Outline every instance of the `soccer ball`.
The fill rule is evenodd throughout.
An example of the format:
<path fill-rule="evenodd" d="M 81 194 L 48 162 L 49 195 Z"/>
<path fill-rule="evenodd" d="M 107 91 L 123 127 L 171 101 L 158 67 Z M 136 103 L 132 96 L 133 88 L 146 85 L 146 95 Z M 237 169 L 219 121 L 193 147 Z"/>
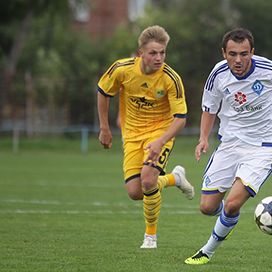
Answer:
<path fill-rule="evenodd" d="M 263 232 L 267 234 L 272 235 L 272 196 L 270 196 L 261 200 L 261 201 L 256 207 L 254 214 L 254 219 L 257 225 L 260 229 Z"/>

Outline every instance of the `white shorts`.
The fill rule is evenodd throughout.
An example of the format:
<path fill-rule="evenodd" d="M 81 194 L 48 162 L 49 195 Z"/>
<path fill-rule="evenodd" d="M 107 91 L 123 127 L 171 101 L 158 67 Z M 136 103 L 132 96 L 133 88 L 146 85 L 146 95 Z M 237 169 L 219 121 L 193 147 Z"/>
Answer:
<path fill-rule="evenodd" d="M 238 139 L 236 141 L 221 143 L 218 148 L 212 155 L 208 163 L 203 177 L 202 192 L 204 194 L 211 194 L 219 192 L 226 192 L 232 185 L 236 178 L 240 178 L 243 183 L 250 194 L 250 195 L 254 197 L 272 172 L 272 147 L 255 146 L 245 143 Z"/>

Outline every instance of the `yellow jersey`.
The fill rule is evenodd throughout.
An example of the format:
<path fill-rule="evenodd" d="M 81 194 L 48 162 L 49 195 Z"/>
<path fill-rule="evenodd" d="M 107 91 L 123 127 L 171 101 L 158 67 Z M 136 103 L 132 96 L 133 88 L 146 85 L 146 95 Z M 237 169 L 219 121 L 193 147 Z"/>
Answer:
<path fill-rule="evenodd" d="M 119 104 L 121 128 L 122 132 L 122 137 L 127 140 L 140 140 L 157 135 L 161 135 L 169 127 L 172 122 L 174 117 L 181 118 L 186 118 L 187 108 L 183 83 L 179 75 L 165 63 L 162 66 L 159 70 L 151 74 L 143 74 L 140 67 L 141 61 L 141 57 L 121 59 L 112 64 L 100 79 L 98 83 L 98 91 L 104 95 L 111 97 L 119 93 Z"/>

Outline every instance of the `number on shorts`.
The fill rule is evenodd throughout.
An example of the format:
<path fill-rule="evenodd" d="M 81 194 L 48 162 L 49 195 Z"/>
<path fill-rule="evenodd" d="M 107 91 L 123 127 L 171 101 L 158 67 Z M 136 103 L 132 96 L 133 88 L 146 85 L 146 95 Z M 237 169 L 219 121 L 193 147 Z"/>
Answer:
<path fill-rule="evenodd" d="M 158 160 L 158 161 L 160 164 L 164 164 L 167 159 L 168 156 L 170 152 L 170 149 L 166 148 L 165 148 Z"/>

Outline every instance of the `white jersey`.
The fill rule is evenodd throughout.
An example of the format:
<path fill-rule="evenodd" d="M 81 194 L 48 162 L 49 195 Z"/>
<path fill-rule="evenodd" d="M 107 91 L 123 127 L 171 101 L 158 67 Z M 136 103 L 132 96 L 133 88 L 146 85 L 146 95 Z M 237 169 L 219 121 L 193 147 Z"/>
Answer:
<path fill-rule="evenodd" d="M 220 121 L 219 134 L 221 137 L 222 142 L 228 141 L 237 137 L 244 142 L 259 146 L 272 146 L 272 61 L 262 57 L 254 55 L 252 59 L 252 66 L 249 72 L 244 77 L 238 77 L 233 74 L 229 68 L 226 60 L 217 63 L 211 72 L 206 82 L 202 102 L 202 109 L 212 114 L 218 114 Z"/>

